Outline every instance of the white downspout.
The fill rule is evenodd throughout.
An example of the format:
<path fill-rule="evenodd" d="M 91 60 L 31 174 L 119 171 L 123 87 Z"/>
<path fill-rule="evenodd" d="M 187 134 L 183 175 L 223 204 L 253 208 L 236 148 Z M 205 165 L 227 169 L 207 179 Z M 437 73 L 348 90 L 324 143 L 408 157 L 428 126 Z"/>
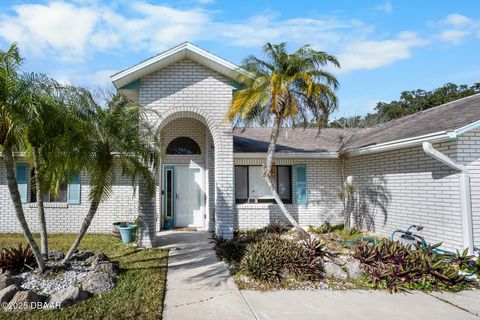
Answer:
<path fill-rule="evenodd" d="M 468 169 L 463 165 L 459 164 L 444 154 L 434 148 L 430 142 L 423 142 L 423 149 L 426 154 L 452 168 L 461 172 L 459 177 L 460 181 L 460 195 L 462 216 L 463 238 L 463 246 L 468 249 L 469 254 L 474 254 L 474 245 L 473 228 L 470 183 L 470 179 Z"/>

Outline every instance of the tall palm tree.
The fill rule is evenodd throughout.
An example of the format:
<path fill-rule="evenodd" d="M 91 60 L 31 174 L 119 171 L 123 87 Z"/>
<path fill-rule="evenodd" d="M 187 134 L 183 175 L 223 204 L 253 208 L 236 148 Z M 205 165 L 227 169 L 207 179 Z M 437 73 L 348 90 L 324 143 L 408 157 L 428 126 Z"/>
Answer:
<path fill-rule="evenodd" d="M 45 269 L 45 263 L 37 244 L 33 237 L 25 217 L 15 175 L 14 164 L 14 154 L 18 152 L 26 149 L 27 144 L 26 139 L 26 123 L 36 121 L 38 117 L 28 98 L 24 95 L 22 83 L 20 76 L 20 68 L 22 60 L 16 44 L 12 44 L 8 51 L 0 51 L 0 145 L 3 152 L 4 163 L 6 170 L 7 183 L 14 206 L 15 212 L 23 232 L 32 250 L 39 268 L 42 273 Z"/>
<path fill-rule="evenodd" d="M 340 64 L 335 57 L 324 52 L 314 50 L 309 45 L 303 46 L 291 54 L 286 51 L 286 43 L 275 45 L 268 42 L 263 48 L 265 60 L 249 55 L 244 61 L 239 81 L 245 86 L 234 94 L 228 114 L 229 120 L 236 120 L 241 119 L 245 125 L 273 125 L 265 162 L 263 166 L 262 175 L 274 198 L 285 216 L 296 229 L 301 236 L 308 236 L 287 210 L 276 190 L 272 180 L 272 165 L 277 141 L 282 125 L 286 123 L 294 124 L 306 124 L 314 120 L 319 129 L 323 128 L 327 125 L 329 114 L 337 108 L 337 98 L 335 94 L 338 84 L 336 77 L 325 69 L 329 64 L 339 68 Z"/>
<path fill-rule="evenodd" d="M 70 159 L 73 153 L 76 162 L 90 177 L 90 207 L 76 239 L 62 262 L 64 264 L 69 261 L 88 229 L 94 217 L 101 202 L 106 200 L 110 195 L 115 181 L 116 171 L 121 170 L 122 174 L 131 178 L 132 186 L 136 186 L 139 179 L 144 181 L 150 196 L 155 194 L 155 178 L 153 174 L 159 165 L 159 152 L 157 147 L 154 143 L 156 135 L 151 128 L 147 118 L 149 110 L 132 103 L 120 94 L 113 95 L 104 108 L 98 105 L 87 91 L 79 95 L 78 112 L 83 122 L 83 136 L 77 136 L 74 147 L 67 148 Z"/>
<path fill-rule="evenodd" d="M 70 116 L 64 102 L 62 93 L 67 87 L 60 86 L 55 80 L 43 74 L 29 73 L 21 76 L 21 89 L 25 98 L 24 100 L 28 100 L 37 115 L 36 119 L 30 119 L 25 125 L 26 137 L 35 174 L 33 181 L 36 198 L 39 226 L 40 224 L 41 252 L 45 260 L 48 259 L 48 248 L 47 225 L 46 221 L 43 197 L 44 193 L 51 190 L 55 192 L 58 185 L 58 181 L 52 180 L 48 181 L 44 177 L 46 167 L 48 163 L 45 159 L 45 153 L 52 149 L 48 146 L 54 146 L 64 135 L 69 133 L 68 129 Z"/>

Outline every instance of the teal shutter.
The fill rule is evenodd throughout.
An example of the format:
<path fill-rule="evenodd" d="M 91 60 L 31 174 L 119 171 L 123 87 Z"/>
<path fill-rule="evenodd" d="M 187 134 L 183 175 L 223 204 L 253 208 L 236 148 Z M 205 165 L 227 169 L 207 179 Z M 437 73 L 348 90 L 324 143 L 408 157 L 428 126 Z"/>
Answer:
<path fill-rule="evenodd" d="M 16 179 L 21 200 L 22 203 L 27 203 L 28 199 L 28 164 L 26 163 L 17 163 L 16 166 Z"/>
<path fill-rule="evenodd" d="M 294 166 L 295 170 L 296 180 L 296 204 L 307 204 L 308 202 L 307 178 L 307 169 L 306 165 L 302 164 L 299 164 Z"/>
<path fill-rule="evenodd" d="M 67 192 L 68 196 L 67 203 L 70 204 L 80 204 L 81 190 L 80 177 L 80 173 L 76 173 L 73 177 L 69 183 Z"/>

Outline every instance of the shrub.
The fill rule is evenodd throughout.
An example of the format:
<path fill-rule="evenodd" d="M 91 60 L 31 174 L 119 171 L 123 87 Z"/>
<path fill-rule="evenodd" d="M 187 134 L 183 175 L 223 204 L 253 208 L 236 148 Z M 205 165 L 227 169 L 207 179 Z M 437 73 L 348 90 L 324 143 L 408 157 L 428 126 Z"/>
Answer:
<path fill-rule="evenodd" d="M 37 263 L 32 251 L 29 246 L 23 247 L 21 243 L 18 248 L 3 248 L 0 257 L 0 269 L 3 271 L 10 271 L 14 273 L 19 273 L 30 270 L 34 269 L 36 267 Z"/>
<path fill-rule="evenodd" d="M 282 222 L 277 220 L 271 223 L 265 228 L 268 233 L 276 234 L 279 235 L 284 233 L 288 231 L 290 229 Z"/>
<path fill-rule="evenodd" d="M 320 258 L 322 259 L 326 257 L 331 257 L 334 255 L 326 249 L 326 243 L 322 240 L 312 237 L 308 238 L 310 239 L 306 239 L 301 242 L 301 243 L 307 251 L 310 257 L 315 258 Z"/>
<path fill-rule="evenodd" d="M 236 231 L 234 234 L 234 238 L 230 239 L 226 239 L 220 236 L 214 235 L 212 238 L 214 245 L 214 249 L 219 259 L 228 263 L 239 263 L 244 255 L 245 250 L 247 246 L 251 243 L 258 241 L 262 238 L 263 235 L 264 234 L 250 231 L 242 232 Z"/>
<path fill-rule="evenodd" d="M 419 246 L 414 249 L 407 248 L 398 242 L 393 242 L 389 240 L 384 240 L 378 243 L 362 243 L 356 246 L 354 256 L 362 262 L 362 266 L 372 286 L 376 288 L 386 288 L 393 292 L 410 289 L 418 289 L 430 291 L 435 290 L 458 291 L 471 287 L 471 281 L 464 276 L 460 275 L 448 255 L 435 254 L 433 250 L 440 245 L 431 246 L 427 248 L 422 248 Z"/>
<path fill-rule="evenodd" d="M 476 258 L 472 255 L 468 255 L 468 249 L 466 249 L 461 253 L 458 251 L 454 254 L 451 255 L 451 260 L 458 269 L 463 271 L 471 275 L 476 274 L 474 275 L 480 276 L 480 258 Z"/>
<path fill-rule="evenodd" d="M 344 224 L 340 224 L 333 226 L 328 222 L 324 222 L 326 223 L 317 227 L 311 226 L 311 224 L 308 228 L 308 231 L 313 233 L 322 234 L 323 234 L 335 231 L 336 230 L 343 230 L 344 228 Z"/>
<path fill-rule="evenodd" d="M 283 280 L 291 276 L 307 280 L 314 280 L 320 278 L 322 269 L 321 259 L 313 259 L 306 248 L 300 244 L 277 237 L 263 239 L 256 243 L 250 244 L 247 248 L 244 256 L 241 261 L 241 271 L 252 278 L 260 282 L 268 284 L 278 284 Z"/>

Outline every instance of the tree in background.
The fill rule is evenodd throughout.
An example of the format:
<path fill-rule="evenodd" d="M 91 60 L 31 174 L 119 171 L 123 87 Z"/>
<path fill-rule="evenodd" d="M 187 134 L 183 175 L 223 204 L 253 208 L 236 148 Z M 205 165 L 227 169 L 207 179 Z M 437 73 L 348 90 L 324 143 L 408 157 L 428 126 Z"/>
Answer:
<path fill-rule="evenodd" d="M 421 90 L 405 91 L 401 93 L 399 100 L 395 100 L 388 103 L 382 102 L 377 103 L 375 108 L 376 112 L 367 114 L 366 116 L 360 116 L 342 117 L 331 122 L 328 126 L 339 128 L 370 127 L 412 114 L 421 111 L 425 110 L 456 100 L 475 94 L 480 93 L 480 83 L 476 83 L 471 86 L 465 85 L 457 85 L 452 83 L 448 83 L 443 86 L 434 90 L 430 91 Z"/>
<path fill-rule="evenodd" d="M 265 126 L 273 124 L 270 140 L 262 175 L 274 198 L 285 216 L 301 236 L 308 236 L 305 232 L 291 215 L 283 203 L 272 181 L 272 173 L 273 159 L 280 130 L 285 123 L 296 124 L 307 123 L 312 117 L 319 130 L 327 125 L 329 114 L 337 108 L 337 98 L 334 91 L 338 88 L 338 82 L 334 75 L 324 69 L 329 65 L 340 67 L 339 63 L 335 57 L 324 52 L 314 50 L 309 46 L 303 46 L 291 54 L 287 52 L 285 43 L 274 45 L 268 42 L 263 48 L 265 60 L 250 55 L 245 59 L 240 71 L 240 83 L 245 87 L 235 92 L 228 114 L 229 120 L 240 120 L 246 125 L 258 125 Z"/>

